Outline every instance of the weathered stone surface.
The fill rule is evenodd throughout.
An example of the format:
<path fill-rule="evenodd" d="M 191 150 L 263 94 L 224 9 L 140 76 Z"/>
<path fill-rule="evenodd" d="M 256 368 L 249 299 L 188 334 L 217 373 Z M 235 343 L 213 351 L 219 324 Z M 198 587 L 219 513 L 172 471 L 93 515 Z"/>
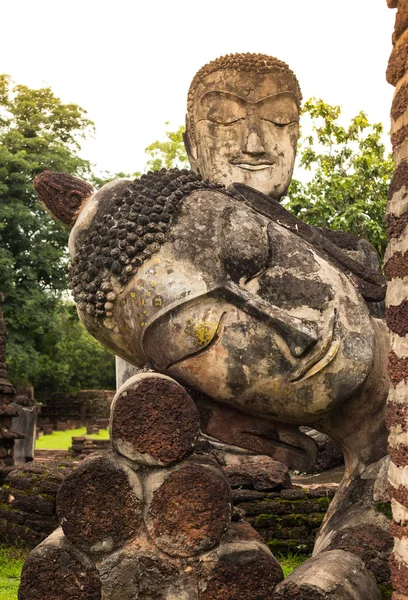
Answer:
<path fill-rule="evenodd" d="M 352 528 L 344 529 L 339 531 L 334 535 L 333 539 L 326 550 L 333 550 L 337 549 L 351 552 L 361 558 L 366 567 L 374 576 L 378 584 L 390 582 L 390 571 L 388 561 L 393 545 L 393 539 L 391 533 L 371 525 L 363 525 Z"/>
<path fill-rule="evenodd" d="M 125 385 L 124 389 L 119 391 L 112 406 L 111 429 L 112 446 L 120 453 L 140 464 L 163 466 L 169 465 L 183 458 L 192 451 L 199 432 L 199 420 L 198 413 L 193 401 L 185 390 L 177 383 L 169 378 L 154 374 L 141 374 L 133 377 Z"/>
<path fill-rule="evenodd" d="M 408 300 L 403 300 L 399 305 L 387 307 L 386 320 L 387 325 L 392 332 L 396 333 L 403 338 L 408 332 Z"/>
<path fill-rule="evenodd" d="M 164 551 L 171 555 L 186 556 L 192 556 L 211 548 L 219 542 L 223 534 L 229 525 L 231 513 L 231 498 L 229 486 L 222 473 L 210 466 L 205 466 L 191 462 L 166 472 L 161 471 L 153 475 L 147 480 L 146 485 L 150 497 L 146 519 L 146 523 L 149 533 L 157 546 Z"/>
<path fill-rule="evenodd" d="M 393 150 L 394 151 L 396 151 L 400 145 L 404 143 L 408 136 L 408 126 L 404 125 L 396 131 L 391 135 L 391 142 Z"/>
<path fill-rule="evenodd" d="M 396 446 L 388 445 L 388 452 L 390 456 L 391 461 L 398 467 L 404 468 L 408 463 L 408 446 L 401 443 Z"/>
<path fill-rule="evenodd" d="M 228 479 L 232 488 L 239 488 L 254 489 L 260 491 L 275 490 L 290 487 L 291 483 L 287 466 L 282 463 L 273 460 L 268 457 L 248 457 L 245 463 L 241 464 L 231 465 L 223 468 L 224 473 Z"/>
<path fill-rule="evenodd" d="M 301 428 L 301 430 L 308 434 L 316 443 L 318 448 L 315 461 L 313 465 L 307 472 L 316 473 L 320 473 L 338 466 L 344 464 L 344 457 L 339 443 L 323 433 L 317 431 L 309 428 Z M 297 470 L 301 471 L 298 467 Z"/>
<path fill-rule="evenodd" d="M 398 120 L 405 112 L 407 108 L 408 104 L 408 84 L 403 84 L 398 91 L 394 97 L 391 109 L 391 115 L 394 120 Z"/>
<path fill-rule="evenodd" d="M 374 578 L 365 567 L 361 559 L 351 553 L 340 550 L 334 550 L 316 556 L 308 560 L 292 572 L 277 588 L 273 600 L 381 600 L 381 595 Z"/>
<path fill-rule="evenodd" d="M 283 578 L 282 568 L 267 548 L 258 542 L 246 542 L 242 541 L 223 545 L 220 551 L 203 559 L 199 587 L 199 600 L 239 600 L 245 598 L 253 600 L 270 600 L 276 586 Z"/>
<path fill-rule="evenodd" d="M 209 397 L 199 393 L 195 390 L 191 390 L 191 395 L 199 410 L 201 430 L 210 436 L 228 444 L 234 445 L 259 455 L 267 455 L 275 460 L 283 463 L 292 469 L 296 469 L 302 472 L 308 472 L 315 462 L 317 449 L 316 445 L 310 437 L 299 431 L 298 427 L 292 425 L 272 422 L 259 417 L 241 413 L 240 411 L 213 401 Z"/>
<path fill-rule="evenodd" d="M 101 586 L 97 570 L 90 560 L 80 553 L 65 539 L 61 530 L 57 530 L 33 551 L 30 554 L 23 568 L 18 596 L 19 600 L 101 600 Z"/>
<path fill-rule="evenodd" d="M 195 595 L 189 595 L 189 582 L 184 571 L 186 566 L 159 551 L 143 534 L 136 540 L 98 562 L 97 566 L 102 586 L 102 600 L 186 600 L 195 599 Z"/>
<path fill-rule="evenodd" d="M 385 264 L 385 273 L 388 279 L 398 278 L 402 278 L 408 276 L 408 252 L 402 253 L 397 251 L 393 255 Z M 408 138 L 408 131 L 407 136 Z"/>
<path fill-rule="evenodd" d="M 58 492 L 57 499 L 57 509 L 58 517 L 67 538 L 79 548 L 89 552 L 105 552 L 113 550 L 135 535 L 139 531 L 142 520 L 141 512 L 142 508 L 142 493 L 140 481 L 134 472 L 107 456 L 92 456 L 83 461 L 72 474 L 65 479 Z"/>
<path fill-rule="evenodd" d="M 406 594 L 408 587 L 408 568 L 406 564 L 402 561 L 397 559 L 394 553 L 390 559 L 391 576 L 391 580 L 394 591 Z"/>
<path fill-rule="evenodd" d="M 390 56 L 387 68 L 386 77 L 388 83 L 395 86 L 405 73 L 406 69 L 408 50 L 407 39 L 401 44 L 394 47 L 392 52 Z"/>
<path fill-rule="evenodd" d="M 408 185 L 408 161 L 401 161 L 398 165 L 393 174 L 390 187 L 388 193 L 388 202 L 390 203 L 394 195 L 404 186 Z M 395 237 L 391 231 L 391 237 Z M 386 236 L 389 237 L 388 231 Z"/>
<path fill-rule="evenodd" d="M 392 351 L 389 355 L 388 369 L 391 383 L 394 387 L 402 381 L 408 381 L 408 358 L 400 358 Z M 405 326 L 402 322 L 402 318 L 397 311 L 391 310 L 389 319 L 394 328 L 398 328 L 400 330 Z M 401 406 L 399 410 L 404 412 L 404 406 Z M 390 308 L 387 310 L 394 309 L 397 307 L 389 307 Z"/>
<path fill-rule="evenodd" d="M 397 5 L 398 9 L 396 17 L 394 32 L 393 37 L 393 43 L 397 42 L 401 35 L 407 30 L 408 26 L 408 5 L 404 0 L 400 0 Z"/>
<path fill-rule="evenodd" d="M 262 542 L 262 538 L 259 534 L 248 522 L 242 520 L 237 522 L 232 522 L 227 530 L 223 536 L 222 540 L 223 544 L 227 544 L 232 543 L 238 541 L 250 541 L 254 540 Z"/>

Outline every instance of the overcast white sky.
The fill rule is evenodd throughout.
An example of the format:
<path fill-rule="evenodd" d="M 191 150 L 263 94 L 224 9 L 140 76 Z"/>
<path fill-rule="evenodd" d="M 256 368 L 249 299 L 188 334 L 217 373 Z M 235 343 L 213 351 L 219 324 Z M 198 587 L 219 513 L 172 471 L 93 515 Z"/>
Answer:
<path fill-rule="evenodd" d="M 84 142 L 82 154 L 96 164 L 98 171 L 108 170 L 112 172 L 142 170 L 145 164 L 144 147 L 164 134 L 166 120 L 173 129 L 184 122 L 186 97 L 190 81 L 200 67 L 218 56 L 233 52 L 260 52 L 273 55 L 287 62 L 297 74 L 305 100 L 312 95 L 341 106 L 349 118 L 362 109 L 366 111 L 371 121 L 381 121 L 389 129 L 389 113 L 393 89 L 385 80 L 385 71 L 390 51 L 395 12 L 387 8 L 386 0 L 254 0 L 208 0 L 201 2 L 182 0 L 129 1 L 119 0 L 105 2 L 93 0 L 0 0 L 0 10 L 2 30 L 0 38 L 0 72 L 9 73 L 16 82 L 35 87 L 49 85 L 64 102 L 74 102 L 84 107 L 96 125 L 96 139 Z"/>

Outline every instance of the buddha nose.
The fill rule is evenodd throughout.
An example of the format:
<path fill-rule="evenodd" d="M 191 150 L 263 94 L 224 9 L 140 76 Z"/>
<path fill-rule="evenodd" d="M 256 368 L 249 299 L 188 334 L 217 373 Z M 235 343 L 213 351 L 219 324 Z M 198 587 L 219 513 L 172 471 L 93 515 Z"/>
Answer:
<path fill-rule="evenodd" d="M 251 128 L 248 133 L 248 135 L 244 149 L 244 152 L 248 154 L 253 155 L 261 154 L 265 153 L 265 148 L 262 141 L 260 133 L 256 128 Z"/>
<path fill-rule="evenodd" d="M 272 318 L 274 322 L 275 329 L 285 340 L 292 355 L 296 357 L 300 357 L 313 347 L 318 342 L 317 329 L 316 325 L 309 321 L 297 319 L 292 317 L 289 321 L 286 315 L 284 319 L 281 315 L 274 314 Z"/>
<path fill-rule="evenodd" d="M 262 320 L 270 323 L 272 327 L 285 341 L 292 355 L 297 358 L 304 354 L 317 344 L 319 337 L 317 324 L 305 319 L 297 317 L 288 313 L 279 307 L 271 304 L 258 296 L 254 296 L 233 282 L 229 280 L 227 293 L 232 294 L 235 301 L 240 304 L 245 312 L 251 313 Z"/>

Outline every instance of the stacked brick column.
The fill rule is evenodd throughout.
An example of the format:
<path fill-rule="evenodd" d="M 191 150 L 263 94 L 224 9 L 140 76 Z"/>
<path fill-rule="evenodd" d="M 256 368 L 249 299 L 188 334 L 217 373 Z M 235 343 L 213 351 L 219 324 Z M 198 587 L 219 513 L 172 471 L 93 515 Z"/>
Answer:
<path fill-rule="evenodd" d="M 3 295 L 0 293 L 0 485 L 5 474 L 13 464 L 13 448 L 15 439 L 24 438 L 24 435 L 14 432 L 11 427 L 12 418 L 18 416 L 18 411 L 12 403 L 16 394 L 15 390 L 8 378 L 6 364 L 6 332 L 5 323 L 2 310 Z"/>
<path fill-rule="evenodd" d="M 137 375 L 128 380 L 115 396 L 111 414 L 111 453 L 88 457 L 63 481 L 57 496 L 57 512 L 62 529 L 56 531 L 30 554 L 23 569 L 18 600 L 154 600 L 235 600 L 239 598 L 255 598 L 254 589 L 258 600 L 270 600 L 274 589 L 283 577 L 281 567 L 253 528 L 243 521 L 231 522 L 232 500 L 228 481 L 216 461 L 199 451 L 199 417 L 194 402 L 180 385 L 165 376 L 147 373 Z"/>
<path fill-rule="evenodd" d="M 392 500 L 393 520 L 394 549 L 390 559 L 393 589 L 393 600 L 408 600 L 408 594 L 408 226 L 408 17 L 408 0 L 387 0 L 389 8 L 398 8 L 393 39 L 393 48 L 387 71 L 387 81 L 396 87 L 391 110 L 391 138 L 395 162 L 395 170 L 390 189 L 386 214 L 388 245 L 385 262 L 385 270 L 389 283 L 387 295 L 387 311 L 386 320 L 392 334 L 392 344 L 389 361 L 389 372 L 391 383 L 388 405 L 389 451 L 391 461 L 389 475 L 390 491 Z"/>

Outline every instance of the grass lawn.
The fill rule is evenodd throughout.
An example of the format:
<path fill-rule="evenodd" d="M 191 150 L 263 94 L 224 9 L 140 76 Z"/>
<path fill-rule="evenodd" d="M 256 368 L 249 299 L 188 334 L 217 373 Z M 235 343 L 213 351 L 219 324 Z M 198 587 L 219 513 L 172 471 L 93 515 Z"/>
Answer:
<path fill-rule="evenodd" d="M 289 554 L 285 556 L 281 555 L 276 556 L 276 557 L 280 564 L 282 568 L 283 572 L 285 578 L 297 567 L 305 561 L 311 555 L 299 554 Z"/>
<path fill-rule="evenodd" d="M 0 546 L 0 600 L 17 600 L 17 595 L 21 571 L 27 552 L 22 550 L 10 548 L 6 546 Z"/>
<path fill-rule="evenodd" d="M 65 431 L 55 431 L 50 435 L 42 435 L 36 442 L 36 449 L 66 450 L 72 445 L 72 436 L 82 436 L 86 435 L 86 427 L 78 429 Z M 108 430 L 102 429 L 98 435 L 88 435 L 87 437 L 94 439 L 109 439 L 109 435 Z"/>

